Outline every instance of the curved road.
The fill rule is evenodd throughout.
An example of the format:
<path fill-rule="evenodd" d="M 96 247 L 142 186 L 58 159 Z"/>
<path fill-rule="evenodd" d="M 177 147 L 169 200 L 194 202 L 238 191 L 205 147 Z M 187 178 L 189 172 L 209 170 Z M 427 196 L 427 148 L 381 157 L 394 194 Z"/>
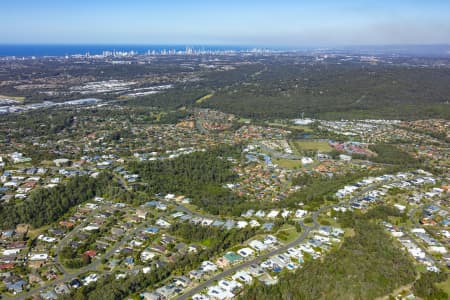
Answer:
<path fill-rule="evenodd" d="M 359 199 L 367 192 L 373 190 L 387 183 L 383 183 L 367 187 L 363 189 L 355 195 L 349 199 L 340 202 L 336 204 L 323 207 L 313 213 L 312 217 L 313 221 L 313 226 L 311 227 L 305 226 L 302 222 L 301 224 L 304 229 L 302 233 L 298 238 L 291 242 L 279 248 L 272 251 L 259 256 L 251 260 L 235 266 L 220 273 L 215 275 L 204 282 L 189 290 L 182 295 L 175 299 L 179 300 L 186 300 L 190 298 L 196 294 L 200 292 L 209 286 L 222 279 L 233 274 L 241 269 L 246 268 L 253 264 L 258 263 L 272 256 L 280 254 L 297 245 L 307 238 L 310 232 L 317 229 L 320 225 L 317 220 L 318 216 L 323 212 L 331 208 L 340 206 L 341 204 L 351 202 Z"/>
<path fill-rule="evenodd" d="M 13 297 L 2 295 L 2 299 L 11 300 L 24 300 L 48 289 L 53 286 L 70 281 L 85 273 L 92 271 L 96 271 L 101 262 L 102 258 L 106 259 L 110 257 L 119 249 L 129 241 L 139 231 L 143 229 L 148 225 L 144 222 L 133 230 L 130 234 L 128 234 L 111 248 L 102 256 L 98 258 L 89 265 L 82 268 L 72 273 L 68 273 L 60 263 L 58 254 L 68 239 L 83 226 L 86 225 L 84 221 L 76 227 L 67 235 L 60 242 L 57 247 L 57 254 L 55 258 L 56 267 L 62 271 L 63 277 L 48 283 L 40 287 L 34 288 L 27 292 Z M 333 207 L 339 206 L 345 202 L 350 202 L 360 198 L 364 193 L 377 188 L 385 183 L 367 187 L 362 190 L 356 195 L 346 201 L 342 201 L 337 204 L 323 207 L 313 213 L 313 226 L 309 227 L 302 224 L 304 230 L 298 238 L 291 242 L 279 248 L 236 266 L 226 270 L 214 276 L 177 298 L 180 299 L 187 299 L 212 284 L 216 281 L 228 276 L 243 268 L 249 267 L 252 264 L 257 263 L 269 257 L 282 253 L 288 249 L 300 243 L 305 239 L 311 231 L 317 229 L 320 225 L 317 220 L 319 214 Z M 177 208 L 194 215 L 200 215 L 179 204 L 178 203 Z"/>
<path fill-rule="evenodd" d="M 144 222 L 133 230 L 132 232 L 128 234 L 111 248 L 102 256 L 96 259 L 90 264 L 78 270 L 73 273 L 69 273 L 64 270 L 64 276 L 43 286 L 32 289 L 27 292 L 14 297 L 9 297 L 5 296 L 1 299 L 10 300 L 23 300 L 31 297 L 50 288 L 50 287 L 73 280 L 82 274 L 86 273 L 90 271 L 96 271 L 98 266 L 100 265 L 103 258 L 106 259 L 110 257 L 119 249 L 132 239 L 136 233 L 145 228 L 148 224 Z M 59 264 L 59 262 L 56 263 Z"/>
<path fill-rule="evenodd" d="M 204 282 L 198 285 L 177 298 L 179 300 L 183 300 L 188 299 L 214 283 L 216 281 L 218 281 L 225 277 L 229 276 L 241 269 L 248 267 L 253 264 L 258 263 L 272 256 L 283 253 L 290 248 L 300 243 L 305 239 L 306 239 L 310 232 L 318 228 L 319 224 L 317 221 L 317 217 L 320 213 L 320 210 L 315 212 L 313 216 L 314 225 L 311 227 L 302 227 L 305 229 L 299 237 L 295 240 L 277 249 L 259 256 L 251 260 L 235 266 L 220 273 L 210 278 Z"/>

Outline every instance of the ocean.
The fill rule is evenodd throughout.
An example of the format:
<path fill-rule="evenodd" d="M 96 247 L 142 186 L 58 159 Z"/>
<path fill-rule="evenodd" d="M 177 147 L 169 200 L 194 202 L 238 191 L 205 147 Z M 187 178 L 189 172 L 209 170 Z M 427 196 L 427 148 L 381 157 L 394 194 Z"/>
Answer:
<path fill-rule="evenodd" d="M 251 50 L 256 48 L 280 51 L 311 51 L 319 53 L 326 53 L 333 52 L 343 54 L 382 55 L 395 55 L 408 56 L 431 57 L 450 57 L 450 45 L 413 45 L 361 46 L 337 47 L 325 48 L 303 47 L 267 47 L 244 45 L 246 46 L 208 45 L 146 45 L 102 44 L 98 45 L 88 44 L 67 44 L 63 45 L 51 44 L 41 44 L 37 45 L 27 44 L 16 45 L 6 44 L 0 44 L 0 57 L 6 56 L 27 57 L 34 56 L 38 57 L 45 56 L 60 56 L 89 53 L 91 55 L 102 54 L 103 51 L 135 51 L 141 54 L 154 50 L 158 52 L 165 50 L 172 50 L 181 51 L 187 48 L 198 50 L 203 50 L 220 51 L 229 50 L 240 51 Z"/>
<path fill-rule="evenodd" d="M 61 56 L 79 54 L 84 54 L 88 53 L 92 55 L 102 54 L 103 51 L 135 51 L 141 54 L 143 54 L 150 50 L 151 51 L 174 50 L 179 51 L 187 49 L 185 48 L 190 48 L 198 50 L 210 50 L 214 51 L 227 50 L 235 50 L 235 51 L 251 49 L 255 47 L 233 46 L 206 46 L 192 45 L 194 46 L 186 45 L 112 45 L 62 45 L 0 45 L 0 56 L 14 56 L 18 57 L 41 56 Z"/>

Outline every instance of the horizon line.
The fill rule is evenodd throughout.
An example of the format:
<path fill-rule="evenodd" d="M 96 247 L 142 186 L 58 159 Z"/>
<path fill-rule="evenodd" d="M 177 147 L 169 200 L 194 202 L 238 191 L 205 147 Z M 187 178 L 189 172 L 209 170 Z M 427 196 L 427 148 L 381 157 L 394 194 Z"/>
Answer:
<path fill-rule="evenodd" d="M 0 43 L 0 46 L 77 46 L 75 45 L 88 46 L 93 45 L 97 46 L 101 45 L 108 46 L 112 45 L 129 46 L 184 46 L 188 47 L 193 46 L 221 46 L 244 47 L 270 47 L 285 48 L 308 47 L 322 48 L 327 47 L 387 47 L 410 46 L 450 46 L 450 42 L 446 43 L 391 43 L 383 44 L 385 43 L 375 44 L 347 44 L 333 45 L 331 44 L 327 45 L 323 44 L 309 45 L 276 45 L 254 44 L 217 43 L 150 43 L 106 42 L 95 43 L 85 42 L 63 43 L 52 42 L 36 43 L 32 42 L 8 43 Z"/>

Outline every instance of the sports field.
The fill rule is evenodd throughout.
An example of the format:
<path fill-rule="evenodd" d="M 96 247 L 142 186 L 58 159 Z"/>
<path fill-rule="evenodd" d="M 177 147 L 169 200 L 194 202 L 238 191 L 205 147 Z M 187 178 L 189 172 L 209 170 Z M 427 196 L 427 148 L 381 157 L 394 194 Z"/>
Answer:
<path fill-rule="evenodd" d="M 310 150 L 324 152 L 329 152 L 333 149 L 332 148 L 328 143 L 328 142 L 323 141 L 311 140 L 303 140 L 299 141 L 294 141 L 292 142 L 298 151 L 312 151 Z"/>

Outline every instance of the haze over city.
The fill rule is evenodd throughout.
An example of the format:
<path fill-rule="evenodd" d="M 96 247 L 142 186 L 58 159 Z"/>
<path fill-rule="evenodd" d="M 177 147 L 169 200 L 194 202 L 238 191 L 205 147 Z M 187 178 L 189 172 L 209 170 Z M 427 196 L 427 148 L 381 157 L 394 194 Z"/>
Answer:
<path fill-rule="evenodd" d="M 449 18 L 450 2 L 437 0 L 355 1 L 349 0 L 299 1 L 283 0 L 279 1 L 251 0 L 207 1 L 203 0 L 185 1 L 178 0 L 168 1 L 153 1 L 135 0 L 125 1 L 87 0 L 69 1 L 35 0 L 19 0 L 15 1 L 3 1 L 0 13 L 0 44 L 7 44 L 59 44 L 64 43 L 77 44 L 100 44 L 104 43 L 127 44 L 252 45 L 273 46 L 332 46 L 355 45 L 418 44 L 450 44 L 450 23 Z"/>

